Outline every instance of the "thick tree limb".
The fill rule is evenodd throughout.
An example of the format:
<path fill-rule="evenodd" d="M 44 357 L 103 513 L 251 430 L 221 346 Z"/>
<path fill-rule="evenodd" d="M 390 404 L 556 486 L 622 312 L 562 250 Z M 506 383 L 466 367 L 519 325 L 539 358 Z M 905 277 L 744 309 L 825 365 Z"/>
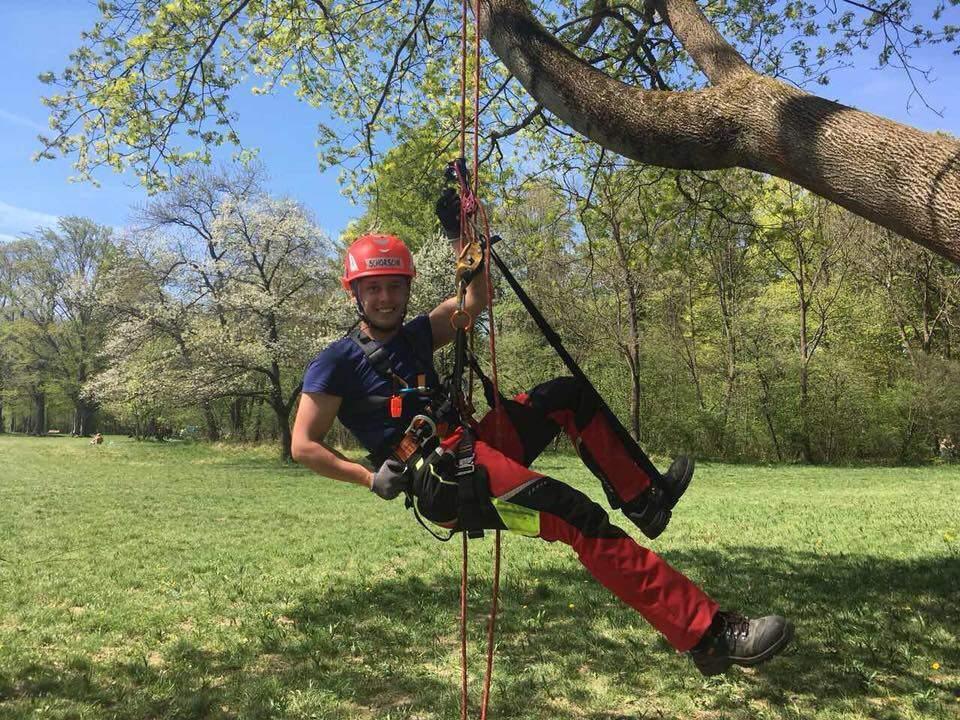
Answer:
<path fill-rule="evenodd" d="M 692 0 L 653 0 L 652 5 L 672 30 L 684 48 L 714 86 L 732 80 L 741 75 L 755 75 L 754 71 L 742 57 L 721 35 Z"/>
<path fill-rule="evenodd" d="M 700 91 L 676 92 L 652 91 L 623 84 L 590 66 L 570 52 L 534 18 L 525 0 L 480 0 L 484 34 L 497 55 L 537 102 L 584 136 L 617 153 L 648 164 L 681 169 L 717 169 L 737 166 L 782 177 L 927 247 L 960 265 L 960 141 L 928 133 L 806 93 L 779 81 L 756 74 L 716 32 L 692 0 L 656 0 L 657 8 L 706 75 L 718 84 Z"/>

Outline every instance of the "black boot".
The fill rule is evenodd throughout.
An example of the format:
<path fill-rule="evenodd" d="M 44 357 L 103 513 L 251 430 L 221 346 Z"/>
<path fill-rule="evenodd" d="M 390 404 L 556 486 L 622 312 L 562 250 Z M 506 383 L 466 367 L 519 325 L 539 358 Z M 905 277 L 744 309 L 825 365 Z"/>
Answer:
<path fill-rule="evenodd" d="M 690 652 L 691 658 L 703 676 L 711 676 L 723 673 L 733 665 L 752 666 L 765 662 L 781 652 L 790 642 L 794 633 L 794 626 L 781 616 L 771 615 L 752 620 L 736 613 L 720 611 L 715 615 L 710 628 L 698 644 Z"/>
<path fill-rule="evenodd" d="M 684 455 L 679 455 L 672 463 L 667 472 L 663 477 L 663 488 L 669 503 L 668 508 L 672 509 L 686 491 L 691 481 L 695 466 L 694 459 Z"/>
<path fill-rule="evenodd" d="M 638 497 L 621 507 L 624 514 L 650 539 L 655 539 L 664 531 L 672 516 L 671 511 L 689 486 L 694 470 L 694 462 L 691 458 L 681 455 L 674 460 L 669 469 L 656 486 L 652 485 Z"/>

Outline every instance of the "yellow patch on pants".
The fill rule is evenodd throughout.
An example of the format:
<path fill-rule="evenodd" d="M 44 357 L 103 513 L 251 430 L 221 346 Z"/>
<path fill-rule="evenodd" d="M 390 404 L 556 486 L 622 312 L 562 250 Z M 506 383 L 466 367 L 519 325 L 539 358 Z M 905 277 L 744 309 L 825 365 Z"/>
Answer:
<path fill-rule="evenodd" d="M 524 536 L 535 537 L 539 535 L 540 527 L 539 512 L 507 501 L 491 498 L 492 503 L 502 521 L 508 530 Z"/>

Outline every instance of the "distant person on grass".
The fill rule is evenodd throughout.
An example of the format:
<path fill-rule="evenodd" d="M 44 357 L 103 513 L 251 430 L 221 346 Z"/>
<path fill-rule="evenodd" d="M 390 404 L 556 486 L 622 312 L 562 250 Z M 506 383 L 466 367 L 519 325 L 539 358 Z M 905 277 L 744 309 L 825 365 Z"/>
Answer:
<path fill-rule="evenodd" d="M 451 318 L 457 306 L 455 297 L 404 324 L 414 271 L 412 256 L 400 238 L 388 235 L 362 235 L 347 249 L 343 287 L 355 297 L 360 319 L 354 330 L 322 351 L 307 367 L 293 433 L 293 457 L 322 476 L 362 485 L 388 501 L 405 492 L 416 512 L 437 525 L 455 530 L 500 528 L 569 545 L 593 577 L 649 621 L 677 651 L 688 652 L 701 673 L 714 676 L 734 665 L 755 665 L 772 658 L 790 642 L 794 627 L 780 615 L 751 619 L 724 610 L 691 581 L 610 522 L 606 511 L 573 487 L 528 468 L 560 431 L 567 432 L 585 463 L 601 483 L 609 501 L 651 538 L 664 531 L 671 511 L 690 481 L 694 463 L 682 456 L 661 476 L 645 456 L 639 464 L 628 454 L 589 394 L 572 377 L 550 380 L 511 400 L 502 397 L 500 416 L 491 411 L 480 421 L 453 426 L 404 463 L 397 459 L 398 446 L 415 416 L 436 413 L 438 400 L 417 388 L 441 388 L 431 354 L 455 339 Z M 350 460 L 323 441 L 337 416 L 369 452 L 373 470 Z M 449 238 L 459 239 L 459 196 L 448 190 L 437 203 L 437 213 Z M 483 273 L 477 273 L 466 290 L 465 309 L 473 318 L 486 307 L 487 288 Z"/>

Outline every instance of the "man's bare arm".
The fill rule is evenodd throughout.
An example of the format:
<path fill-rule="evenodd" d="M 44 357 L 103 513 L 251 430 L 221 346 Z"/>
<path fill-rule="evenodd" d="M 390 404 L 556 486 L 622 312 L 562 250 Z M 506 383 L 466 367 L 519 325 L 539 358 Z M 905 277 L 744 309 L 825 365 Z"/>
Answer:
<path fill-rule="evenodd" d="M 333 423 L 342 401 L 340 397 L 323 393 L 313 393 L 303 392 L 301 397 L 292 433 L 292 458 L 320 475 L 330 478 L 361 485 L 370 489 L 372 482 L 372 473 L 364 466 L 347 458 L 341 453 L 325 444 L 323 440 Z"/>

